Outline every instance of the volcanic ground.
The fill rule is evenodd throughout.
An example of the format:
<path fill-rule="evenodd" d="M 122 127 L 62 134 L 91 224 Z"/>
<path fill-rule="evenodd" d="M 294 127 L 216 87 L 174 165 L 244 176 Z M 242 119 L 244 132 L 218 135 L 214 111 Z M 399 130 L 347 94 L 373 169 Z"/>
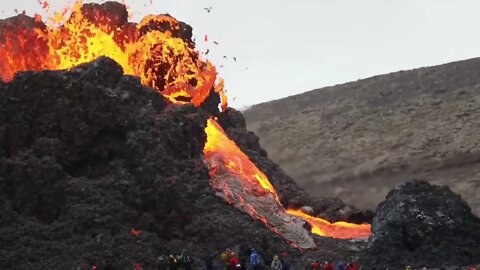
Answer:
<path fill-rule="evenodd" d="M 4 206 L 1 216 L 1 265 L 3 269 L 25 269 L 51 267 L 62 269 L 91 264 L 110 266 L 116 269 L 138 262 L 149 264 L 159 254 L 186 249 L 198 256 L 207 251 L 215 251 L 239 244 L 262 247 L 276 253 L 290 246 L 264 226 L 229 205 L 215 194 L 210 185 L 210 176 L 202 152 L 206 139 L 205 129 L 208 115 L 207 110 L 188 105 L 179 106 L 170 104 L 159 93 L 141 85 L 136 78 L 122 75 L 121 67 L 107 57 L 65 72 L 28 72 L 18 75 L 11 83 L 2 86 L 0 93 L 1 110 L 1 200 Z M 217 111 L 226 130 L 269 177 L 286 204 L 311 206 L 324 216 L 334 220 L 340 218 L 362 219 L 369 217 L 335 199 L 312 199 L 267 158 L 258 144 L 258 138 L 245 130 L 241 115 L 231 109 L 222 114 Z M 142 230 L 139 237 L 131 236 L 131 229 Z M 337 248 L 330 248 L 334 255 Z"/>
<path fill-rule="evenodd" d="M 480 220 L 463 200 L 446 187 L 437 187 L 421 181 L 414 181 L 392 190 L 375 212 L 360 210 L 334 198 L 312 198 L 269 159 L 257 136 L 247 130 L 242 114 L 231 108 L 219 109 L 222 92 L 213 86 L 199 105 L 195 101 L 178 104 L 167 86 L 169 82 L 164 76 L 155 81 L 165 83 L 161 89 L 145 86 L 141 78 L 129 75 L 122 65 L 107 57 L 100 58 L 60 71 L 22 71 L 0 85 L 0 269 L 92 269 L 132 269 L 137 264 L 146 269 L 153 269 L 156 257 L 185 249 L 194 257 L 196 270 L 203 267 L 201 258 L 229 247 L 235 247 L 240 251 L 241 259 L 245 259 L 250 247 L 256 247 L 267 261 L 275 254 L 288 250 L 298 267 L 309 259 L 353 261 L 369 267 L 403 268 L 407 263 L 413 266 L 464 266 L 480 262 Z M 253 199 L 272 195 L 256 189 L 247 192 L 231 174 L 225 179 L 215 173 L 209 155 L 204 153 L 208 138 L 207 125 L 214 118 L 225 133 L 268 179 L 277 194 L 279 209 L 310 207 L 313 215 L 332 221 L 344 221 L 356 223 L 372 222 L 372 234 L 369 239 L 344 240 L 310 234 L 310 226 L 286 226 L 293 220 L 268 217 L 271 213 Z M 191 28 L 180 22 L 177 35 L 191 45 Z M 227 183 L 230 195 L 221 194 L 215 182 Z M 34 22 L 21 16 L 0 25 L 12 27 L 11 21 Z M 245 206 L 238 202 L 245 191 L 251 197 Z M 299 248 L 299 243 L 310 245 L 311 240 L 315 248 Z M 266 221 L 259 217 L 267 214 Z M 121 9 L 114 14 L 124 14 Z"/>
<path fill-rule="evenodd" d="M 186 249 L 198 259 L 208 252 L 217 252 L 226 247 L 238 246 L 242 248 L 256 247 L 267 257 L 286 249 L 299 258 L 343 259 L 363 262 L 367 265 L 371 258 L 385 258 L 378 264 L 388 264 L 388 258 L 396 258 L 395 263 L 405 263 L 413 256 L 416 262 L 431 265 L 437 254 L 450 254 L 437 259 L 454 265 L 478 262 L 480 234 L 480 222 L 460 198 L 444 187 L 441 195 L 436 194 L 435 188 L 423 183 L 420 190 L 409 190 L 397 201 L 381 204 L 373 221 L 373 233 L 379 237 L 373 239 L 370 250 L 366 241 L 343 240 L 313 236 L 318 247 L 317 251 L 301 251 L 292 247 L 262 224 L 236 209 L 217 196 L 211 187 L 209 172 L 202 153 L 206 138 L 204 130 L 208 118 L 214 112 L 227 133 L 269 178 L 285 204 L 293 207 L 312 206 L 316 213 L 331 220 L 368 221 L 368 214 L 346 205 L 337 199 L 311 198 L 275 165 L 261 148 L 255 135 L 247 131 L 241 114 L 233 109 L 221 113 L 213 108 L 196 108 L 191 105 L 172 105 L 157 92 L 141 85 L 136 78 L 123 75 L 120 67 L 107 57 L 68 71 L 25 72 L 18 74 L 12 82 L 0 86 L 0 138 L 3 146 L 0 150 L 0 201 L 2 205 L 0 219 L 0 265 L 2 269 L 72 269 L 76 267 L 83 269 L 96 265 L 103 269 L 130 269 L 136 262 L 151 270 L 156 255 Z M 394 253 L 378 254 L 378 249 L 394 248 Z M 410 203 L 397 213 L 391 209 L 406 204 L 402 200 Z M 418 213 L 431 218 L 415 219 Z M 139 236 L 132 235 L 132 229 L 141 231 Z M 458 253 L 450 253 L 452 243 Z M 420 253 L 415 252 L 417 244 L 422 248 Z M 441 248 L 437 247 L 438 243 L 449 244 Z M 405 228 L 411 228 L 412 233 L 404 232 Z M 438 224 L 427 223 L 439 219 Z"/>

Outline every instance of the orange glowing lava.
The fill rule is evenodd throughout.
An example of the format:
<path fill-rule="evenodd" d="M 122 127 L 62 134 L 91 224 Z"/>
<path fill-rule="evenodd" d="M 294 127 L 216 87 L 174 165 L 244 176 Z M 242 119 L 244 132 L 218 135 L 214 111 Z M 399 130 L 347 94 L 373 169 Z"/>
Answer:
<path fill-rule="evenodd" d="M 311 216 L 299 210 L 287 209 L 286 212 L 290 215 L 298 217 L 303 219 L 309 223 L 312 227 L 312 233 L 322 236 L 326 236 L 334 238 L 344 239 L 355 238 L 368 238 L 371 232 L 371 224 L 355 224 L 344 222 L 339 222 L 331 223 L 326 220 L 319 218 Z"/>
<path fill-rule="evenodd" d="M 33 19 L 29 20 L 27 16 L 18 16 L 15 21 L 4 21 L 0 35 L 0 79 L 4 81 L 10 81 L 16 72 L 30 70 L 59 70 L 71 68 L 79 64 L 92 61 L 101 56 L 106 56 L 113 59 L 122 66 L 126 74 L 140 77 L 143 84 L 151 87 L 159 91 L 173 103 L 185 103 L 190 102 L 198 106 L 208 97 L 212 89 L 223 97 L 222 107 L 226 107 L 226 97 L 223 93 L 223 83 L 216 84 L 217 75 L 216 68 L 208 61 L 201 60 L 198 53 L 193 47 L 192 43 L 182 37 L 182 25 L 175 19 L 166 15 L 151 15 L 146 17 L 138 24 L 128 22 L 127 13 L 123 22 L 119 14 L 106 14 L 100 10 L 83 6 L 82 1 L 78 1 L 71 9 L 71 16 L 66 18 L 66 12 L 56 13 L 54 17 L 50 19 L 50 25 L 45 26 L 38 15 Z M 49 3 L 43 5 L 47 8 Z"/>
<path fill-rule="evenodd" d="M 249 159 L 224 132 L 220 125 L 214 119 L 209 119 L 205 131 L 207 135 L 207 141 L 204 148 L 205 159 L 207 164 L 210 168 L 210 183 L 217 196 L 221 197 L 237 209 L 250 215 L 253 219 L 261 221 L 274 232 L 278 234 L 293 246 L 303 249 L 313 249 L 317 247 L 313 239 L 303 226 L 303 222 L 297 218 L 287 215 L 284 208 L 278 198 L 276 191 L 267 178 Z"/>
<path fill-rule="evenodd" d="M 269 192 L 278 202 L 278 197 L 276 191 L 267 178 L 249 159 L 232 140 L 230 140 L 216 121 L 209 119 L 205 131 L 207 135 L 207 141 L 204 148 L 204 152 L 207 157 L 214 153 L 222 153 L 222 156 L 227 159 L 225 166 L 236 173 L 245 177 L 245 181 L 249 181 L 248 186 L 256 186 L 260 185 L 261 188 L 258 192 Z"/>
<path fill-rule="evenodd" d="M 12 80 L 16 73 L 20 71 L 59 70 L 71 68 L 79 64 L 92 61 L 102 56 L 110 57 L 122 66 L 125 74 L 138 76 L 143 84 L 151 87 L 160 93 L 173 103 L 181 104 L 192 103 L 199 107 L 213 91 L 221 96 L 223 110 L 228 106 L 222 79 L 217 80 L 216 68 L 207 60 L 202 60 L 197 52 L 184 24 L 167 15 L 148 15 L 139 23 L 128 22 L 128 13 L 122 5 L 110 2 L 108 7 L 94 4 L 83 5 L 82 1 L 78 1 L 72 8 L 55 14 L 46 25 L 38 14 L 33 18 L 23 15 L 0 21 L 0 80 L 7 82 Z M 303 219 L 312 225 L 312 232 L 319 235 L 340 238 L 362 238 L 370 235 L 370 225 L 359 225 L 342 222 L 331 223 L 296 210 L 285 210 L 279 199 L 277 192 L 264 173 L 259 170 L 225 133 L 215 120 L 209 119 L 206 127 L 207 141 L 203 150 L 206 162 L 210 168 L 211 184 L 216 193 L 238 209 L 247 213 L 253 218 L 262 222 L 293 245 L 300 248 L 315 248 L 316 246 L 311 236 L 303 226 Z M 44 9 L 49 9 L 49 4 L 45 1 L 38 1 Z M 138 236 L 140 232 L 132 228 L 131 235 Z M 209 41 L 206 34 L 204 40 Z"/>
<path fill-rule="evenodd" d="M 219 191 L 223 192 L 222 197 L 226 198 L 229 202 L 235 205 L 235 200 L 239 201 L 241 207 L 248 208 L 245 211 L 255 218 L 261 220 L 268 225 L 269 214 L 275 217 L 283 213 L 274 213 L 266 211 L 264 215 L 259 215 L 258 211 L 251 212 L 252 209 L 257 210 L 260 206 L 254 203 L 266 203 L 263 201 L 259 202 L 254 200 L 250 200 L 246 198 L 250 193 L 261 194 L 270 194 L 276 201 L 280 205 L 270 202 L 269 207 L 292 216 L 303 219 L 312 226 L 312 233 L 322 236 L 347 239 L 350 238 L 367 238 L 370 234 L 370 225 L 366 224 L 362 225 L 343 222 L 339 222 L 331 223 L 323 219 L 311 216 L 298 210 L 285 210 L 278 199 L 278 195 L 266 176 L 249 159 L 238 147 L 233 141 L 229 139 L 218 123 L 212 119 L 209 119 L 205 130 L 207 135 L 207 141 L 204 150 L 205 157 L 211 169 L 212 186 L 217 187 Z M 226 182 L 224 178 L 236 179 L 240 181 Z M 227 168 L 228 174 L 223 171 L 222 168 Z M 237 198 L 243 194 L 243 198 Z"/>

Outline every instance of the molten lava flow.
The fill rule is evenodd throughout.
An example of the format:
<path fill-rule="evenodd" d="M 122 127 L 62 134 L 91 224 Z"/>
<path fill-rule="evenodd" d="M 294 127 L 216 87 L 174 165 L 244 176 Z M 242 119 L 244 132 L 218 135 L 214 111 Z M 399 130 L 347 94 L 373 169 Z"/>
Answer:
<path fill-rule="evenodd" d="M 105 10 L 92 5 L 85 5 L 80 1 L 74 5 L 70 18 L 66 19 L 64 13 L 58 13 L 51 21 L 51 25 L 45 26 L 39 16 L 30 19 L 26 16 L 20 16 L 0 23 L 0 77 L 4 81 L 10 81 L 17 71 L 36 70 L 54 70 L 67 69 L 82 63 L 93 61 L 101 56 L 110 57 L 122 66 L 126 74 L 140 77 L 143 84 L 150 86 L 159 91 L 173 103 L 192 103 L 198 106 L 208 97 L 212 88 L 224 98 L 222 107 L 226 107 L 226 98 L 223 92 L 223 83 L 216 84 L 217 71 L 210 62 L 200 60 L 198 52 L 194 49 L 187 30 L 175 19 L 167 15 L 147 16 L 138 24 L 128 23 L 128 14 Z"/>
<path fill-rule="evenodd" d="M 312 238 L 303 226 L 303 221 L 286 214 L 285 210 L 279 200 L 274 188 L 270 183 L 267 178 L 227 136 L 219 125 L 214 120 L 209 119 L 205 130 L 207 135 L 207 141 L 204 148 L 204 152 L 206 160 L 210 168 L 211 184 L 217 195 L 238 209 L 247 213 L 255 219 L 263 222 L 273 231 L 281 236 L 294 246 L 304 249 L 315 248 L 316 246 Z"/>
<path fill-rule="evenodd" d="M 206 127 L 207 141 L 204 150 L 205 157 L 211 169 L 210 173 L 213 187 L 219 195 L 239 209 L 246 212 L 256 219 L 260 220 L 269 226 L 275 228 L 280 235 L 291 242 L 295 243 L 301 247 L 308 246 L 310 242 L 300 242 L 305 240 L 302 230 L 294 220 L 285 218 L 287 215 L 300 218 L 308 222 L 312 228 L 312 233 L 322 236 L 337 238 L 367 238 L 370 234 L 370 225 L 361 225 L 342 222 L 331 223 L 325 220 L 311 216 L 298 210 L 285 210 L 278 199 L 278 195 L 266 176 L 261 172 L 224 132 L 222 128 L 214 120 L 209 119 Z M 278 224 L 275 219 L 289 220 L 290 224 Z"/>
<path fill-rule="evenodd" d="M 248 181 L 248 185 L 245 187 L 254 188 L 260 185 L 261 188 L 257 192 L 271 195 L 274 199 L 278 201 L 278 197 L 276 191 L 267 178 L 248 158 L 236 145 L 233 141 L 229 139 L 218 123 L 211 119 L 209 119 L 205 130 L 207 135 L 207 141 L 204 148 L 204 152 L 207 157 L 216 154 L 220 154 L 225 160 L 225 167 L 232 171 L 237 173 L 241 176 L 247 176 L 244 181 Z M 216 166 L 218 164 L 213 164 L 212 168 Z"/>
<path fill-rule="evenodd" d="M 339 222 L 331 223 L 323 219 L 311 216 L 299 210 L 287 209 L 286 212 L 290 215 L 298 217 L 303 219 L 309 223 L 312 227 L 312 233 L 322 236 L 326 236 L 330 237 L 343 239 L 358 238 L 368 238 L 371 232 L 371 224 L 355 224 L 344 222 Z"/>
<path fill-rule="evenodd" d="M 102 5 L 92 4 L 83 5 L 79 0 L 70 11 L 71 15 L 67 17 L 67 10 L 50 18 L 50 24 L 46 25 L 38 15 L 33 18 L 23 15 L 0 21 L 0 81 L 10 81 L 18 71 L 31 71 L 68 69 L 82 63 L 92 61 L 102 56 L 110 57 L 122 66 L 126 74 L 140 77 L 142 83 L 160 92 L 173 103 L 192 103 L 197 106 L 201 105 L 214 90 L 221 97 L 223 110 L 227 109 L 227 98 L 223 89 L 223 80 L 217 81 L 217 71 L 210 62 L 201 60 L 191 38 L 191 28 L 167 15 L 147 16 L 139 24 L 128 22 L 128 13 L 123 5 L 111 2 Z M 319 235 L 340 238 L 355 238 L 369 236 L 371 226 L 351 224 L 343 222 L 331 223 L 296 210 L 285 210 L 274 188 L 268 179 L 228 137 L 223 130 L 214 120 L 210 119 L 205 130 L 208 138 L 204 150 L 206 161 L 210 168 L 211 184 L 217 195 L 254 218 L 263 222 L 272 230 L 298 248 L 312 248 L 316 246 L 311 236 L 303 226 L 304 220 L 312 224 L 312 232 Z M 132 235 L 138 236 L 140 231 L 132 229 Z M 44 9 L 48 9 L 48 3 L 42 1 Z M 205 42 L 209 38 L 205 34 Z"/>

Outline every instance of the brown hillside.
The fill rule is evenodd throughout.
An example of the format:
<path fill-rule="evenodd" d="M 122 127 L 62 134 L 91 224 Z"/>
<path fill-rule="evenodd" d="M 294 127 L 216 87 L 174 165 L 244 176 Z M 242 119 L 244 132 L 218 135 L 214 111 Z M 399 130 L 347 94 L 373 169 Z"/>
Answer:
<path fill-rule="evenodd" d="M 316 90 L 278 100 L 256 105 L 245 111 L 248 128 L 259 136 L 270 157 L 279 164 L 285 171 L 314 195 L 325 196 L 338 196 L 347 202 L 362 207 L 374 208 L 394 185 L 415 178 L 423 178 L 435 184 L 446 184 L 464 197 L 476 214 L 480 214 L 480 57 L 438 66 L 398 72 Z"/>

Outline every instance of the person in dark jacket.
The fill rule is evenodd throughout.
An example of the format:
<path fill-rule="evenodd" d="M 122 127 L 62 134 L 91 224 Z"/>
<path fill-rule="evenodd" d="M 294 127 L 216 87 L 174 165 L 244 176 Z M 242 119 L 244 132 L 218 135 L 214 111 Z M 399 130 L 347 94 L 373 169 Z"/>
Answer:
<path fill-rule="evenodd" d="M 168 270 L 169 266 L 169 260 L 168 256 L 164 255 L 160 255 L 157 259 L 156 263 L 157 269 L 158 270 Z"/>
<path fill-rule="evenodd" d="M 178 270 L 178 267 L 176 257 L 173 255 L 169 255 L 169 270 Z"/>
<path fill-rule="evenodd" d="M 290 270 L 292 265 L 292 264 L 288 256 L 288 254 L 289 253 L 285 252 L 281 254 L 282 256 L 281 261 L 282 269 L 285 270 Z"/>
<path fill-rule="evenodd" d="M 192 270 L 192 265 L 194 260 L 188 255 L 186 254 L 186 250 L 183 250 L 182 253 L 177 256 L 177 264 L 181 266 L 181 268 L 185 269 L 186 270 Z"/>
<path fill-rule="evenodd" d="M 214 254 L 208 255 L 208 254 L 204 257 L 205 267 L 206 270 L 213 270 L 213 261 L 217 255 L 216 253 Z"/>
<path fill-rule="evenodd" d="M 240 260 L 241 270 L 251 270 L 248 268 L 248 264 L 250 255 L 250 250 L 249 246 L 240 244 L 242 245 L 239 245 L 238 253 L 238 257 Z"/>

